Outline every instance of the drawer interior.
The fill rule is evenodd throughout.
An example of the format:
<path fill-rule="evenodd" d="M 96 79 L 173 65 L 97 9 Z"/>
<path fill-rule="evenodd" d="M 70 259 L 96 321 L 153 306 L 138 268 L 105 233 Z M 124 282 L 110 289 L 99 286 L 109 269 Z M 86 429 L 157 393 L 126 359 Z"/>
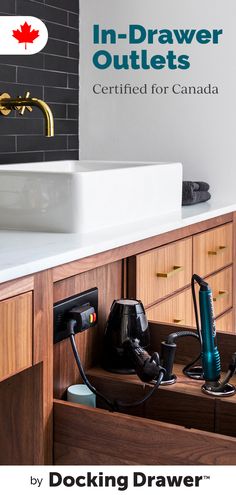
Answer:
<path fill-rule="evenodd" d="M 217 399 L 203 394 L 200 389 L 200 383 L 190 380 L 182 375 L 182 366 L 194 356 L 198 349 L 194 342 L 191 350 L 186 348 L 186 340 L 177 353 L 177 363 L 175 371 L 179 377 L 175 385 L 158 389 L 150 400 L 138 408 L 121 408 L 119 412 L 111 412 L 103 408 L 105 406 L 98 402 L 96 409 L 56 399 L 54 401 L 54 463 L 59 464 L 73 465 L 132 464 L 147 465 L 210 464 L 236 464 L 236 433 L 235 428 L 236 396 L 225 399 Z M 144 385 L 136 376 L 111 374 L 97 367 L 87 370 L 90 380 L 101 392 L 114 399 L 121 399 L 128 402 L 139 399 L 149 390 L 151 385 Z M 228 365 L 236 339 L 234 335 L 221 334 L 219 348 L 226 348 L 222 358 L 223 367 Z M 154 349 L 158 350 L 161 341 L 169 331 L 171 327 L 151 323 L 152 343 Z"/>
<path fill-rule="evenodd" d="M 234 465 L 236 461 L 236 439 L 212 433 L 189 429 L 157 421 L 109 412 L 97 409 L 95 410 L 88 407 L 56 400 L 54 400 L 54 463 L 60 465 L 117 465 L 121 464 L 136 465 L 174 465 L 219 464 Z"/>

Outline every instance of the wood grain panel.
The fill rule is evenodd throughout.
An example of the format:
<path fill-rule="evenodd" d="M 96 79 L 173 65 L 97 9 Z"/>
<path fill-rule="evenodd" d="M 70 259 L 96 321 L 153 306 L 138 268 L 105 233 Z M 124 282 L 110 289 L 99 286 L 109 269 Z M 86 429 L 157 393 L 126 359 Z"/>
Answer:
<path fill-rule="evenodd" d="M 34 276 L 34 285 L 35 289 L 34 294 L 34 353 L 33 358 L 35 364 L 42 362 L 42 386 L 43 408 L 43 418 L 41 426 L 42 430 L 41 440 L 37 447 L 41 460 L 41 464 L 52 464 L 53 426 L 53 416 L 52 412 L 53 406 L 53 293 L 52 272 L 48 270 L 37 274 Z"/>
<path fill-rule="evenodd" d="M 40 452 L 40 446 L 42 435 L 42 403 L 43 399 L 42 392 L 42 365 L 38 365 L 16 375 L 0 384 L 0 465 L 27 465 L 42 464 L 42 460 Z"/>
<path fill-rule="evenodd" d="M 188 289 L 146 310 L 147 318 L 152 321 L 161 322 L 166 322 L 171 324 L 175 323 L 177 325 L 181 326 L 185 325 L 190 327 L 193 326 L 193 309 L 191 291 L 192 290 Z"/>
<path fill-rule="evenodd" d="M 222 316 L 217 319 L 216 322 L 216 330 L 221 332 L 230 333 L 235 333 L 235 328 L 233 322 L 233 312 L 234 311 L 230 310 Z"/>
<path fill-rule="evenodd" d="M 122 269 L 122 260 L 84 273 L 56 283 L 54 286 L 54 302 L 58 301 L 87 290 L 93 287 L 98 287 L 99 310 L 98 311 L 98 325 L 81 334 L 76 334 L 76 340 L 81 359 L 85 368 L 89 368 L 97 363 L 101 361 L 102 341 L 106 322 L 113 300 L 122 297 L 122 285 L 123 280 Z M 79 373 L 72 352 L 70 343 L 67 339 L 54 346 L 54 397 L 61 398 L 68 386 L 79 381 Z"/>
<path fill-rule="evenodd" d="M 119 458 L 114 455 L 112 457 L 101 452 L 94 452 L 90 450 L 86 449 L 82 449 L 75 447 L 68 447 L 62 444 L 55 442 L 54 447 L 54 457 L 57 465 L 69 465 L 78 464 L 74 462 L 77 458 L 79 462 L 83 466 L 94 465 L 139 465 L 139 462 L 125 461 L 123 457 Z"/>
<path fill-rule="evenodd" d="M 223 399 L 217 401 L 216 420 L 216 432 L 221 434 L 224 435 L 228 435 L 234 437 L 236 437 L 236 428 L 235 421 L 236 411 L 236 407 L 235 403 L 226 401 Z"/>
<path fill-rule="evenodd" d="M 236 214 L 234 211 L 233 216 L 233 328 L 236 329 L 236 261 L 235 263 L 236 257 Z"/>
<path fill-rule="evenodd" d="M 212 290 L 213 296 L 214 312 L 216 317 L 232 307 L 233 300 L 232 291 L 232 285 L 233 279 L 232 267 L 223 270 L 214 275 L 210 276 L 206 280 L 211 288 Z"/>
<path fill-rule="evenodd" d="M 203 396 L 201 391 L 199 382 L 194 382 L 186 377 L 182 373 L 182 366 L 175 366 L 174 372 L 179 376 L 175 385 L 160 387 L 148 401 L 141 406 L 134 408 L 120 408 L 119 412 L 161 421 L 183 426 L 187 428 L 195 428 L 207 431 L 214 431 L 214 399 Z M 107 372 L 100 368 L 90 369 L 88 375 L 93 385 L 106 396 L 114 400 L 124 401 L 129 404 L 135 401 L 140 400 L 148 393 L 152 385 L 142 383 L 136 376 L 126 375 L 120 375 Z"/>
<path fill-rule="evenodd" d="M 233 230 L 232 223 L 228 223 L 228 224 L 198 235 L 194 236 L 193 245 L 194 272 L 203 277 L 218 270 L 231 263 L 232 263 L 233 235 Z"/>
<path fill-rule="evenodd" d="M 54 401 L 54 427 L 55 437 L 54 454 L 55 464 L 67 464 L 69 459 L 70 465 L 83 465 L 84 457 L 80 450 L 92 453 L 94 459 L 95 454 L 110 457 L 112 464 L 116 464 L 117 457 L 129 463 L 139 463 L 139 465 L 234 465 L 236 461 L 236 439 L 196 430 L 188 430 L 179 426 L 169 425 L 156 421 L 113 413 L 98 409 L 92 410 L 79 405 Z M 68 450 L 72 447 L 74 455 L 68 455 Z M 159 448 L 149 448 L 154 445 Z"/>
<path fill-rule="evenodd" d="M 230 214 L 223 215 L 185 227 L 139 241 L 117 248 L 101 253 L 84 258 L 80 260 L 71 262 L 60 266 L 53 269 L 53 278 L 54 282 L 68 278 L 80 273 L 132 256 L 140 253 L 184 238 L 226 223 L 232 221 L 233 217 L 233 213 L 228 213 Z"/>
<path fill-rule="evenodd" d="M 0 303 L 0 380 L 2 380 L 13 374 L 18 372 L 32 365 L 32 292 L 5 300 Z"/>
<path fill-rule="evenodd" d="M 142 300 L 144 307 L 150 305 L 167 296 L 188 285 L 191 279 L 192 271 L 192 238 L 188 238 L 145 253 L 138 255 L 136 261 L 136 272 L 137 298 Z"/>
<path fill-rule="evenodd" d="M 22 278 L 14 280 L 12 280 L 8 282 L 0 284 L 0 301 L 23 293 L 26 292 L 32 291 L 34 288 L 34 280 L 33 276 L 29 276 L 29 277 Z"/>

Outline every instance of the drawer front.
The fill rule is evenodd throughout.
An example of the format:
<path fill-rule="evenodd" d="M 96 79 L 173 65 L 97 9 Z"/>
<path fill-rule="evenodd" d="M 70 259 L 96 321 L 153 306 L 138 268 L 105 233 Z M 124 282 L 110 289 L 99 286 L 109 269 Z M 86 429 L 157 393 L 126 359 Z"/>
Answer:
<path fill-rule="evenodd" d="M 232 223 L 220 226 L 207 232 L 194 236 L 193 241 L 193 261 L 194 272 L 203 277 L 218 270 L 231 263 L 232 263 L 232 248 L 233 244 L 232 235 Z"/>
<path fill-rule="evenodd" d="M 191 290 L 189 289 L 184 291 L 177 295 L 156 305 L 152 308 L 150 308 L 146 311 L 148 320 L 155 321 L 161 322 L 188 326 L 193 326 L 193 305 L 192 301 Z"/>
<path fill-rule="evenodd" d="M 142 300 L 143 304 L 147 306 L 189 284 L 190 282 L 192 270 L 192 239 L 189 238 L 161 247 L 140 255 L 136 257 L 137 289 L 136 294 L 137 298 Z"/>
<path fill-rule="evenodd" d="M 186 428 L 149 419 L 139 418 L 124 414 L 114 413 L 97 409 L 90 409 L 85 406 L 58 401 L 54 401 L 54 464 L 59 465 L 130 465 L 199 465 L 203 464 L 214 465 L 218 464 L 235 465 L 236 461 L 236 439 L 202 431 Z M 156 444 L 159 448 L 149 448 Z"/>
<path fill-rule="evenodd" d="M 5 300 L 0 303 L 0 381 L 32 365 L 32 292 Z"/>
<path fill-rule="evenodd" d="M 206 279 L 210 286 L 212 290 L 215 316 L 217 317 L 219 315 L 232 307 L 232 276 L 233 278 L 232 272 L 232 268 L 230 267 L 214 275 L 209 277 Z"/>
<path fill-rule="evenodd" d="M 231 310 L 216 320 L 216 330 L 221 332 L 230 333 L 235 333 L 234 325 L 233 320 L 233 311 Z"/>

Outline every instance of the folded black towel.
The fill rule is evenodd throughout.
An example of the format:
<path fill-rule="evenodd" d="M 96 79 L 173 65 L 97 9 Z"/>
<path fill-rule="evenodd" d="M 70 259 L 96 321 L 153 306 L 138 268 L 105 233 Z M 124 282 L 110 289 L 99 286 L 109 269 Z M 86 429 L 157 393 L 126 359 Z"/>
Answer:
<path fill-rule="evenodd" d="M 208 183 L 200 181 L 197 181 L 192 183 L 195 185 L 193 186 L 197 188 L 195 190 L 205 191 L 209 191 L 210 186 L 209 185 Z"/>
<path fill-rule="evenodd" d="M 211 197 L 210 193 L 209 192 L 208 193 L 210 185 L 205 182 L 201 182 L 197 181 L 196 182 L 188 181 L 183 181 L 182 206 L 183 205 L 191 205 L 196 204 L 202 202 L 208 201 Z"/>

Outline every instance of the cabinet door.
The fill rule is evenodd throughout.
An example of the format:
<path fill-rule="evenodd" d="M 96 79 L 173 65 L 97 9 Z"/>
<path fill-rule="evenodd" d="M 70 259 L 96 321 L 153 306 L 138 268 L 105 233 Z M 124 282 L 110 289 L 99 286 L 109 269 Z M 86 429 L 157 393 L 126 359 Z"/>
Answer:
<path fill-rule="evenodd" d="M 5 300 L 0 303 L 0 381 L 28 367 L 32 366 L 32 292 L 24 294 Z"/>
<path fill-rule="evenodd" d="M 164 301 L 147 310 L 146 309 L 147 318 L 152 321 L 164 322 L 168 323 L 173 324 L 183 325 L 193 327 L 193 306 L 192 302 L 191 289 L 184 291 L 179 294 Z"/>
<path fill-rule="evenodd" d="M 136 297 L 141 300 L 145 306 L 151 305 L 166 296 L 169 295 L 190 283 L 192 271 L 192 238 L 186 238 L 186 239 L 155 249 L 137 256 L 136 261 L 136 269 L 137 277 L 136 284 L 137 288 L 136 293 Z"/>
<path fill-rule="evenodd" d="M 233 230 L 232 223 L 230 223 L 222 226 L 194 236 L 193 241 L 193 262 L 194 272 L 203 277 L 220 269 L 232 263 L 232 245 L 233 247 L 232 234 Z"/>

